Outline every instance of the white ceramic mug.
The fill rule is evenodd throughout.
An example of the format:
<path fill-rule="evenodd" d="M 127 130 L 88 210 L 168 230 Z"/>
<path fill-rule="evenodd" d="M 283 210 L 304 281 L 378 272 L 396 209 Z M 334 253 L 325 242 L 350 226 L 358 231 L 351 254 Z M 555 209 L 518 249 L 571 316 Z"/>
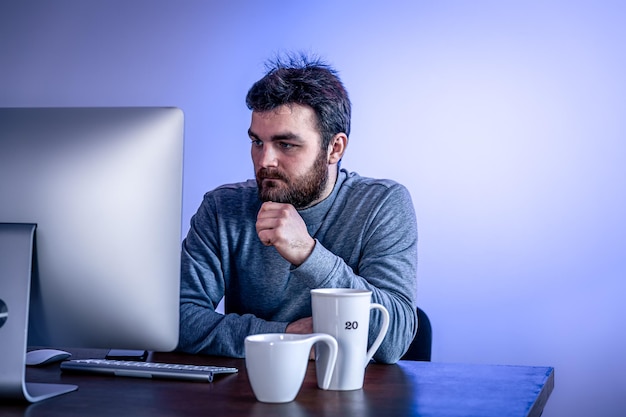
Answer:
<path fill-rule="evenodd" d="M 326 390 L 330 384 L 332 374 L 337 357 L 338 347 L 336 340 L 328 334 L 301 334 L 272 333 L 252 335 L 245 338 L 245 361 L 247 373 L 252 389 L 257 399 L 262 402 L 275 403 L 283 403 L 293 401 L 301 388 L 307 368 L 311 350 L 314 344 L 318 343 L 318 346 L 324 346 L 323 350 L 327 352 L 325 362 L 316 363 L 317 378 L 319 388 Z"/>
<path fill-rule="evenodd" d="M 356 390 L 362 388 L 364 379 L 365 368 L 384 339 L 389 325 L 389 314 L 385 307 L 376 303 L 371 303 L 371 291 L 354 289 L 339 288 L 311 289 L 312 302 L 313 328 L 315 333 L 324 333 L 333 336 L 337 341 L 339 350 L 329 389 L 334 390 Z M 371 309 L 378 309 L 382 314 L 382 324 L 378 335 L 368 350 L 367 346 Z M 318 373 L 322 370 L 329 352 L 322 347 L 316 347 L 316 362 Z"/>

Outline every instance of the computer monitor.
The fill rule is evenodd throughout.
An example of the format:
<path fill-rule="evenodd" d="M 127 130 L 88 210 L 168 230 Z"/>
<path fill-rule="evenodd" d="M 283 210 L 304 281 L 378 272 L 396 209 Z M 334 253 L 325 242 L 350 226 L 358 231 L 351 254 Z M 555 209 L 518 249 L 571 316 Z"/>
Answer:
<path fill-rule="evenodd" d="M 9 383 L 5 380 L 20 367 L 13 362 L 21 362 L 22 380 L 26 346 L 109 348 L 171 351 L 178 344 L 183 143 L 184 117 L 180 108 L 0 108 L 0 347 L 0 390 Z"/>

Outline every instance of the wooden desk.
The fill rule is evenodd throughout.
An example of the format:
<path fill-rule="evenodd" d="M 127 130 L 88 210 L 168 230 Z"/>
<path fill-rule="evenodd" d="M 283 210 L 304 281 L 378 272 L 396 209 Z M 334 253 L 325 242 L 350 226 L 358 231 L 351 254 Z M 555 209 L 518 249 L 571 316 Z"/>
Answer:
<path fill-rule="evenodd" d="M 239 367 L 239 374 L 216 377 L 214 383 L 207 383 L 116 377 L 82 374 L 61 373 L 58 364 L 27 369 L 27 381 L 75 384 L 79 386 L 78 391 L 33 404 L 0 404 L 0 415 L 7 417 L 13 416 L 46 417 L 75 415 L 86 416 L 195 416 L 357 416 L 361 417 L 396 416 L 540 416 L 554 385 L 554 370 L 550 367 L 497 366 L 452 364 L 402 361 L 395 365 L 370 364 L 366 370 L 364 389 L 350 392 L 323 391 L 317 388 L 314 363 L 310 363 L 305 381 L 295 401 L 287 404 L 265 404 L 256 401 L 249 385 L 243 360 L 228 358 L 159 353 L 150 355 L 149 360 L 160 362 L 225 365 Z M 74 351 L 74 358 L 104 357 L 105 351 L 81 351 Z"/>

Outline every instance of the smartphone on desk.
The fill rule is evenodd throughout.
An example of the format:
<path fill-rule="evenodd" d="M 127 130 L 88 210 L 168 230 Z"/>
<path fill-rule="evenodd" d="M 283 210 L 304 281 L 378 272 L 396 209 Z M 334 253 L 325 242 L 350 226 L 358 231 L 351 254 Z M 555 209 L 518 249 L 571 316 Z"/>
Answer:
<path fill-rule="evenodd" d="M 110 349 L 105 358 L 111 360 L 139 361 L 146 361 L 148 354 L 148 352 L 144 350 L 138 350 L 116 349 Z"/>

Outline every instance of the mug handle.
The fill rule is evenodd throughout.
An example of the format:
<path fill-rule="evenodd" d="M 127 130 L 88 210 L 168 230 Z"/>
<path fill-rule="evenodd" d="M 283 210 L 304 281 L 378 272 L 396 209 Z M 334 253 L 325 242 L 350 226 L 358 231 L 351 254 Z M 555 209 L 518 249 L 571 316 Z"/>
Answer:
<path fill-rule="evenodd" d="M 372 358 L 374 354 L 377 350 L 382 342 L 387 332 L 389 325 L 389 314 L 386 308 L 380 304 L 376 303 L 370 303 L 370 309 L 378 309 L 382 313 L 383 321 L 379 333 L 377 337 L 370 348 L 367 352 L 364 366 L 366 366 Z"/>
<path fill-rule="evenodd" d="M 321 333 L 314 333 L 310 340 L 311 346 L 321 343 L 315 347 L 316 360 L 316 364 L 322 364 L 321 375 L 318 373 L 318 387 L 323 390 L 328 390 L 334 370 L 338 352 L 338 345 L 335 338 L 329 334 Z M 320 367 L 316 366 L 317 371 L 320 372 Z"/>

